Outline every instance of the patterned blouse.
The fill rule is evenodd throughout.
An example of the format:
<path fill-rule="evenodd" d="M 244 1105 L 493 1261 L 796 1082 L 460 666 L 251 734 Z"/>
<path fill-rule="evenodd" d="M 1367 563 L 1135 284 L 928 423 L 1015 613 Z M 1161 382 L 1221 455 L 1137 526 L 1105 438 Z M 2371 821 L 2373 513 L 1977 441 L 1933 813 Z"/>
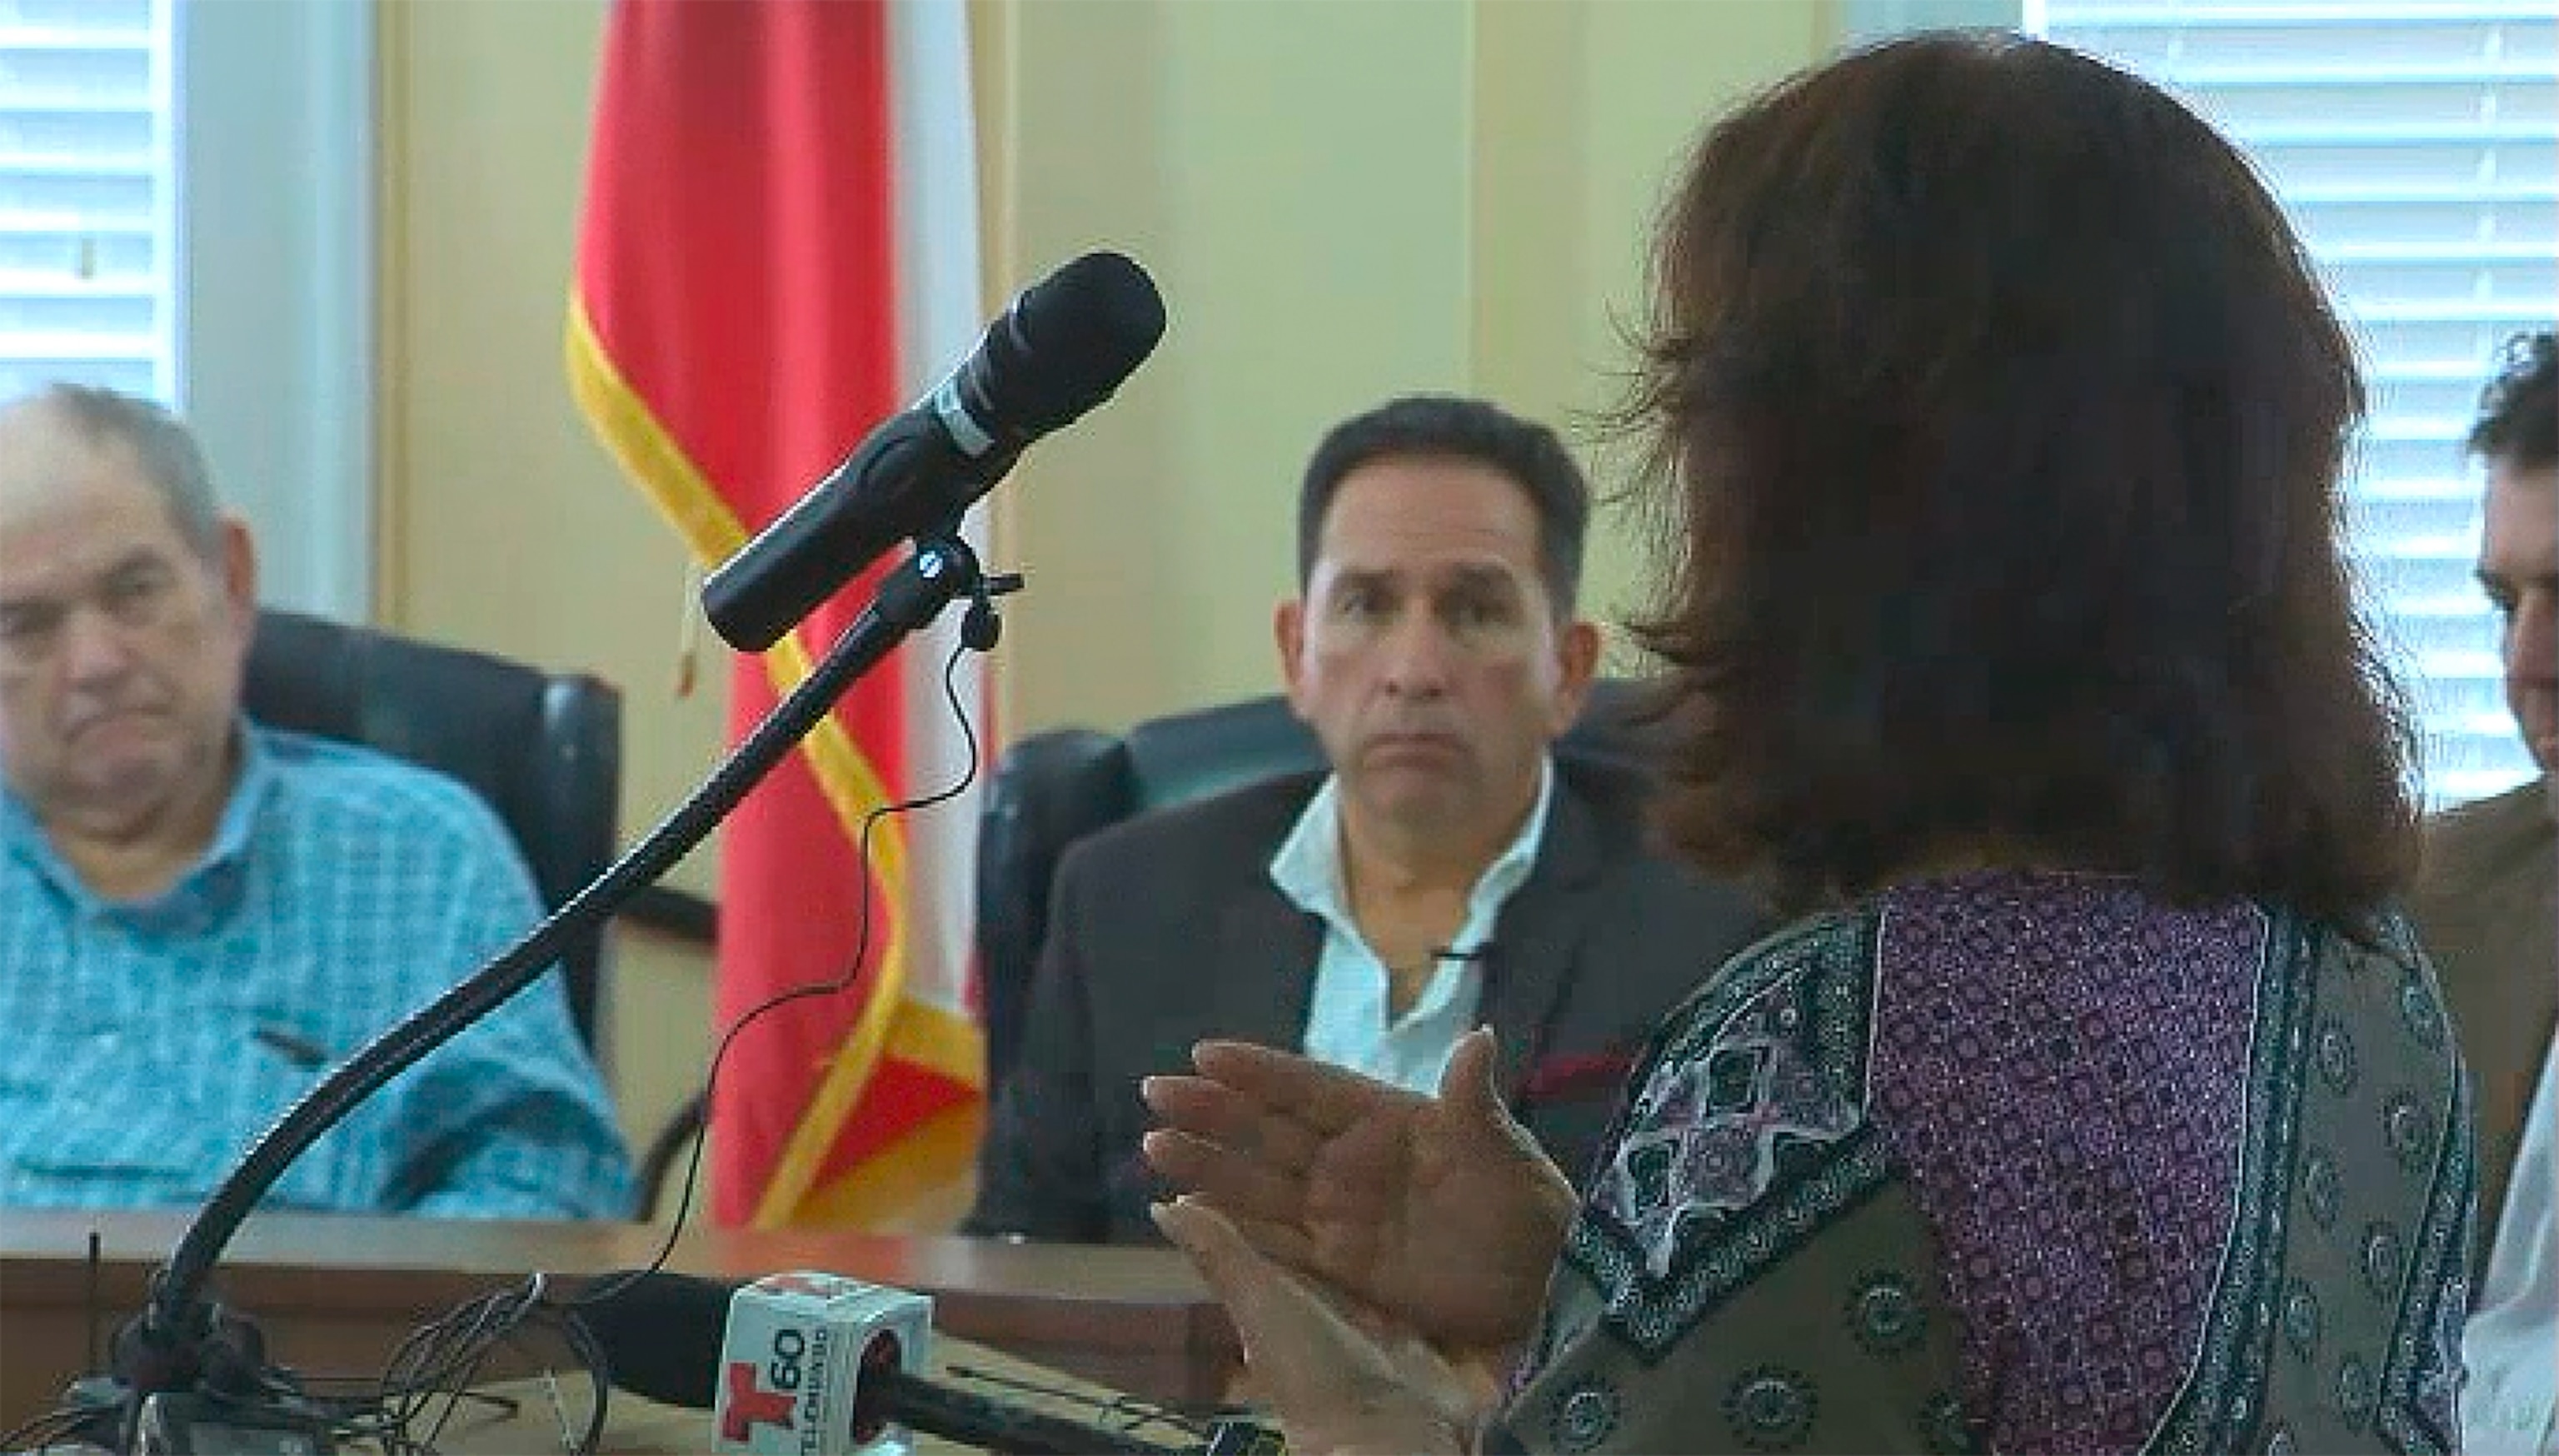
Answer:
<path fill-rule="evenodd" d="M 2115 877 L 1998 871 L 1911 882 L 1851 910 L 1805 920 L 1737 956 L 1673 1017 L 1651 1049 L 1555 1275 L 1538 1335 L 1486 1449 L 1551 1452 L 2443 1452 L 2452 1450 L 2475 1172 L 2466 1092 L 2431 969 L 2395 918 L 2372 945 L 2255 904 L 2180 910 Z"/>

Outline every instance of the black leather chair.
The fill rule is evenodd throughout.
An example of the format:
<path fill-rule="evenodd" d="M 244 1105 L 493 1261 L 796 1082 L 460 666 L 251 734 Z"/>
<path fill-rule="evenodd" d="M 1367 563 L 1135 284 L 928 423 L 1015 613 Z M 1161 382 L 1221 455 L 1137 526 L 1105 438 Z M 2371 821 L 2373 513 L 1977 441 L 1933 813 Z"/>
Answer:
<path fill-rule="evenodd" d="M 1046 932 L 1049 888 L 1061 855 L 1075 840 L 1125 818 L 1325 764 L 1318 742 L 1280 696 L 1273 695 L 1150 720 L 1118 735 L 1087 728 L 1057 729 L 1027 736 L 1009 747 L 995 766 L 981 811 L 977 868 L 977 935 L 989 1095 L 999 1087 L 1019 1051 L 1032 979 Z M 1639 772 L 1648 761 L 1648 729 L 1635 721 L 1643 684 L 1620 678 L 1597 682 L 1581 720 L 1557 746 L 1558 758 L 1606 762 Z"/>
<path fill-rule="evenodd" d="M 620 769 L 619 691 L 592 675 L 550 673 L 504 658 L 274 609 L 261 611 L 247 665 L 242 704 L 249 717 L 265 725 L 358 744 L 452 776 L 474 789 L 496 808 L 527 860 L 545 908 L 556 909 L 608 864 L 615 852 Z M 560 961 L 578 1033 L 593 1047 L 603 965 L 601 936 L 571 943 Z"/>

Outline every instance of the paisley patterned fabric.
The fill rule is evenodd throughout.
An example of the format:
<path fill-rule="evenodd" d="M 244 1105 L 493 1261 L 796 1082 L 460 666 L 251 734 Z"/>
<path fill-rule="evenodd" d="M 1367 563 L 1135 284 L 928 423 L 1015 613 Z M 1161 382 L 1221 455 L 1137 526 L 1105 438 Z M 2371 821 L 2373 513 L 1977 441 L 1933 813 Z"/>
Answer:
<path fill-rule="evenodd" d="M 1915 882 L 1788 929 L 1735 957 L 1665 1027 L 1650 1051 L 1554 1280 L 1538 1337 L 1486 1441 L 1490 1449 L 1582 1452 L 1853 1451 L 2441 1452 L 2451 1450 L 2473 1163 L 2460 1073 L 2425 959 L 2396 920 L 2362 941 L 2261 906 L 2171 907 L 2117 877 L 1994 872 Z"/>

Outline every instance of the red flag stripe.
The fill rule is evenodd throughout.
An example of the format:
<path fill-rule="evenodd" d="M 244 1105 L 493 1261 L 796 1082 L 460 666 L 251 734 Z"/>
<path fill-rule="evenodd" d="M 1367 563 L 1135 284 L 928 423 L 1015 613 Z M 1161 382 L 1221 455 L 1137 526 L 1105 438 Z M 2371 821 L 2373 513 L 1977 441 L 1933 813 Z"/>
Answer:
<path fill-rule="evenodd" d="M 571 376 L 595 426 L 702 556 L 718 556 L 773 517 L 898 401 L 887 41 L 883 0 L 763 0 L 755 5 L 620 0 L 608 21 L 570 335 Z M 879 672 L 857 685 L 818 737 L 740 807 L 721 834 L 718 1011 L 723 1024 L 780 989 L 831 979 L 854 960 L 861 867 L 849 829 L 866 810 L 905 788 L 904 696 L 898 674 Z M 905 858 L 893 819 L 873 831 L 870 957 L 856 995 L 788 1004 L 741 1037 L 714 1096 L 714 1214 L 723 1222 L 788 1222 L 860 1106 L 862 1125 L 893 1129 L 902 1109 L 871 1110 L 863 1100 L 895 1028 L 904 972 Z M 732 683 L 731 735 L 756 719 L 805 667 L 808 644 L 829 642 L 867 594 L 857 589 L 813 615 L 794 651 L 739 664 Z M 813 1124 L 813 1101 L 832 1110 Z"/>

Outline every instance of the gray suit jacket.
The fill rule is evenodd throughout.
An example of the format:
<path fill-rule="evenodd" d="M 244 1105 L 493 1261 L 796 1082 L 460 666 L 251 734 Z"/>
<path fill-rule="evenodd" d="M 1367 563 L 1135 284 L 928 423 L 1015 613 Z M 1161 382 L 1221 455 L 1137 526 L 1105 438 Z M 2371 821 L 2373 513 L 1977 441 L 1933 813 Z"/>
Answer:
<path fill-rule="evenodd" d="M 2484 1250 L 2494 1238 L 2530 1098 L 2559 1021 L 2559 838 L 2548 782 L 2538 779 L 2501 796 L 2460 806 L 2428 822 L 2421 874 L 2410 907 L 2419 939 L 2435 968 L 2474 1087 L 2480 1169 L 2479 1246 Z"/>
<path fill-rule="evenodd" d="M 1145 1207 L 1161 1190 L 1137 1148 L 1150 1119 L 1137 1094 L 1141 1077 L 1187 1071 L 1191 1045 L 1212 1036 L 1294 1050 L 1302 1045 L 1323 924 L 1281 895 L 1267 873 L 1271 859 L 1322 779 L 1311 774 L 1260 785 L 1117 825 L 1072 846 L 1060 864 L 1019 1061 L 1000 1089 L 980 1153 L 980 1189 L 964 1231 L 1078 1241 L 1154 1239 Z M 1611 1121 L 1623 1079 L 1659 1021 L 1719 966 L 1772 924 L 1753 900 L 1648 852 L 1640 841 L 1635 779 L 1563 760 L 1537 866 L 1501 912 L 1487 946 L 1480 1016 L 1500 1038 L 1500 1081 L 1512 1108 L 1560 1166 L 1579 1180 Z"/>

